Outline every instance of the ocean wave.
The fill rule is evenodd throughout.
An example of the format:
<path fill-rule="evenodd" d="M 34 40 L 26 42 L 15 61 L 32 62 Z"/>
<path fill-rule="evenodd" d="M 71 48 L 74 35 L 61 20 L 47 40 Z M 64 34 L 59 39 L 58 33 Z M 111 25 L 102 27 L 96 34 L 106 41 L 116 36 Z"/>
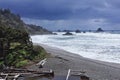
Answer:
<path fill-rule="evenodd" d="M 103 33 L 77 33 L 77 34 L 73 32 L 74 35 L 70 36 L 65 36 L 61 35 L 64 33 L 56 33 L 59 35 L 37 35 L 31 36 L 32 40 L 34 43 L 38 43 L 47 44 L 47 45 L 63 49 L 70 52 L 81 55 L 81 56 L 89 58 L 98 60 L 111 62 L 120 63 L 120 55 L 119 57 L 120 53 L 120 34 Z"/>

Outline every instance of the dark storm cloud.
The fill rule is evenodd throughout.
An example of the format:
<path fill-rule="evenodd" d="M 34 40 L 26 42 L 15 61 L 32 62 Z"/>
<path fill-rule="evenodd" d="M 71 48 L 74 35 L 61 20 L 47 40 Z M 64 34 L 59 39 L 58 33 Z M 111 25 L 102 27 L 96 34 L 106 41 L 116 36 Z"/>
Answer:
<path fill-rule="evenodd" d="M 53 20 L 60 19 L 82 18 L 90 18 L 105 17 L 101 15 L 105 15 L 102 13 L 106 13 L 105 11 L 101 11 L 99 10 L 100 8 L 103 9 L 108 5 L 112 3 L 107 3 L 107 1 L 105 0 L 99 0 L 101 1 L 97 0 L 23 0 L 25 1 L 21 0 L 3 0 L 5 1 L 0 1 L 0 7 L 7 8 L 13 9 L 11 10 L 17 13 L 19 13 L 24 17 L 36 18 L 43 19 L 48 19 L 52 20 L 53 18 Z M 113 4 L 117 4 L 119 3 L 115 3 Z M 105 4 L 106 2 L 106 6 Z"/>
<path fill-rule="evenodd" d="M 75 19 L 81 22 L 84 23 L 83 21 L 89 21 L 90 22 L 96 26 L 97 23 L 98 27 L 101 23 L 102 27 L 104 23 L 107 27 L 108 26 L 116 24 L 120 25 L 119 24 L 120 18 L 119 13 L 120 15 L 120 0 L 0 0 L 0 7 L 3 8 L 10 8 L 13 12 L 18 13 L 23 17 L 25 18 L 38 19 L 41 21 L 42 20 L 49 20 L 49 21 L 53 20 L 54 22 L 58 21 L 58 22 L 56 23 L 53 23 L 57 25 L 58 26 L 59 20 L 61 20 L 65 21 L 60 24 L 65 23 L 62 26 L 69 24 L 69 21 L 67 20 L 73 20 L 74 23 Z M 52 27 L 54 25 L 52 24 L 51 24 Z M 79 25 L 79 23 L 76 24 Z M 96 19 L 95 21 L 93 20 Z M 85 25 L 87 24 L 86 22 Z M 72 23 L 72 21 L 70 22 Z M 72 26 L 72 24 L 70 25 Z M 101 21 L 103 22 L 100 22 Z"/>
<path fill-rule="evenodd" d="M 7 8 L 9 8 L 13 11 L 17 13 L 19 13 L 24 17 L 36 18 L 43 19 L 64 19 L 69 18 L 70 14 L 71 16 L 72 14 L 71 10 L 68 3 L 67 5 L 63 2 L 65 1 L 60 0 L 62 1 L 50 0 L 38 0 L 40 1 L 35 0 L 31 0 L 19 1 L 15 0 L 11 1 L 7 0 L 8 1 L 0 1 L 0 7 Z"/>
<path fill-rule="evenodd" d="M 89 18 L 117 18 L 115 17 L 119 15 L 116 15 L 116 11 L 120 14 L 120 11 L 118 11 L 120 7 L 120 1 L 118 0 L 1 0 L 0 3 L 0 7 L 5 8 L 9 8 L 13 11 L 17 13 L 18 13 L 24 17 L 32 18 L 45 19 L 53 20 L 64 19 L 73 19 L 80 18 L 84 19 Z M 116 10 L 114 10 L 115 7 Z"/>

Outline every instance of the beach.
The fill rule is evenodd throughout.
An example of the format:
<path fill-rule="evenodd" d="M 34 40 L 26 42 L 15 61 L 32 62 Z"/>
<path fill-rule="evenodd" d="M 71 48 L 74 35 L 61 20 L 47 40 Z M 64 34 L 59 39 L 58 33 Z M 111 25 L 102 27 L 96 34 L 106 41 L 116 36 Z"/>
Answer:
<path fill-rule="evenodd" d="M 47 62 L 44 64 L 43 69 L 52 69 L 54 72 L 56 77 L 57 76 L 66 76 L 69 69 L 77 71 L 84 71 L 89 78 L 90 76 L 90 79 L 95 80 L 120 80 L 120 64 L 107 62 L 100 61 L 91 59 L 85 58 L 79 55 L 68 52 L 64 50 L 58 48 L 52 47 L 46 45 L 40 44 L 36 44 L 42 46 L 47 52 L 51 54 L 51 57 L 47 58 Z M 27 67 L 30 69 L 40 70 L 39 69 L 36 65 L 32 65 L 32 66 Z"/>

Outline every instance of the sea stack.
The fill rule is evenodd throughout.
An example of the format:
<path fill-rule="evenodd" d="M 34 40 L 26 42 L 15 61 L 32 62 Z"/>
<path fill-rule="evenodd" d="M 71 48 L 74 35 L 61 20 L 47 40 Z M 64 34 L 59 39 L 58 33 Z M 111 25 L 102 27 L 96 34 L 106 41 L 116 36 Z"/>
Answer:
<path fill-rule="evenodd" d="M 98 28 L 96 32 L 104 32 L 104 30 L 102 28 Z"/>
<path fill-rule="evenodd" d="M 82 32 L 78 29 L 74 32 L 79 33 L 80 33 Z"/>
<path fill-rule="evenodd" d="M 68 31 L 64 34 L 62 35 L 74 35 Z"/>

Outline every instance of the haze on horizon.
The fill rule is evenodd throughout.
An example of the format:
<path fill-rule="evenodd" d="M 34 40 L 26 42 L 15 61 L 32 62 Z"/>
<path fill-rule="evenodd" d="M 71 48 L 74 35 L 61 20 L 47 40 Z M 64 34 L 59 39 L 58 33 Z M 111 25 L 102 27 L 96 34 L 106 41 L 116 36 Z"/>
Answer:
<path fill-rule="evenodd" d="M 17 14 L 20 14 L 23 20 L 27 23 L 39 25 L 44 27 L 50 30 L 66 29 L 70 29 L 70 30 L 74 29 L 89 30 L 89 29 L 93 30 L 98 28 L 99 27 L 100 27 L 106 30 L 120 30 L 120 0 L 0 0 L 0 8 L 8 8 L 13 12 Z"/>

